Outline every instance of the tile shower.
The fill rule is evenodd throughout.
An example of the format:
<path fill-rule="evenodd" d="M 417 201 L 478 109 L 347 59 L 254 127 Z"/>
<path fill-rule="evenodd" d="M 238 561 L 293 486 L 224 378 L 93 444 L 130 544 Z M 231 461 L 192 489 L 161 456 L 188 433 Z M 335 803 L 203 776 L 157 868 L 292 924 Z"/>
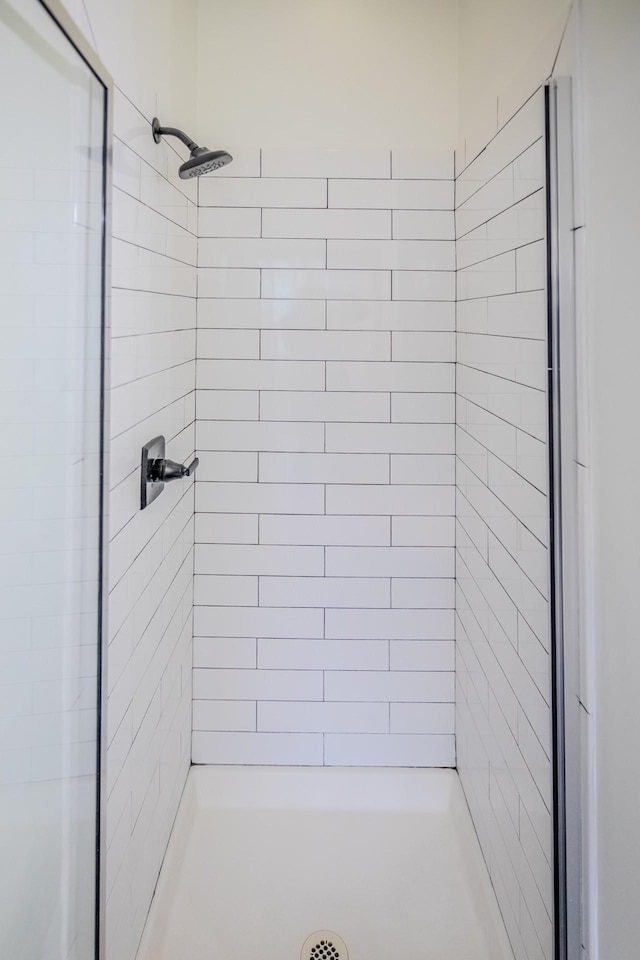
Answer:
<path fill-rule="evenodd" d="M 372 788 L 386 798 L 394 775 L 407 778 L 406 806 L 393 794 L 390 806 L 410 818 L 422 787 L 407 768 L 450 768 L 435 791 L 434 811 L 466 809 L 456 793 L 461 783 L 498 905 L 486 909 L 506 929 L 515 960 L 554 960 L 548 554 L 544 116 L 540 78 L 479 145 L 464 149 L 285 147 L 228 144 L 234 163 L 198 181 L 180 181 L 176 170 L 189 153 L 170 139 L 154 145 L 149 128 L 154 113 L 179 113 L 189 97 L 170 94 L 159 64 L 149 62 L 146 77 L 115 67 L 111 292 L 105 875 L 106 960 L 135 960 L 154 895 L 156 914 L 171 900 L 166 878 L 157 885 L 172 828 L 185 847 L 198 847 L 185 818 L 209 808 L 224 823 L 237 782 L 270 795 L 272 773 L 240 767 L 383 768 L 353 772 L 358 798 Z M 171 484 L 147 510 L 139 511 L 139 447 L 158 433 L 167 437 L 167 455 L 180 462 L 201 458 L 196 476 Z M 80 27 L 100 22 L 93 3 L 68 3 Z M 144 935 L 142 958 L 163 955 L 155 926 Z M 349 771 L 323 770 L 341 796 L 349 797 Z M 502 933 L 489 933 L 487 958 L 509 956 Z M 311 769 L 300 773 L 306 799 L 321 789 Z M 467 898 L 487 904 L 480 880 Z M 348 798 L 344 808 L 360 818 L 364 809 Z M 175 83 L 182 67 L 165 52 Z"/>

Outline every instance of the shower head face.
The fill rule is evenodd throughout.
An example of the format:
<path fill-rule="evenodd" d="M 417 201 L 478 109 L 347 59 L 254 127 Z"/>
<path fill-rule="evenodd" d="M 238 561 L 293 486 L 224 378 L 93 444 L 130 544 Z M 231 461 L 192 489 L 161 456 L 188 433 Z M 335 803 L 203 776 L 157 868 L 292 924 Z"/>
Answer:
<path fill-rule="evenodd" d="M 185 179 L 202 176 L 229 164 L 233 160 L 232 156 L 225 151 L 211 151 L 204 147 L 197 147 L 191 151 L 191 158 L 179 167 L 179 174 L 180 178 Z"/>

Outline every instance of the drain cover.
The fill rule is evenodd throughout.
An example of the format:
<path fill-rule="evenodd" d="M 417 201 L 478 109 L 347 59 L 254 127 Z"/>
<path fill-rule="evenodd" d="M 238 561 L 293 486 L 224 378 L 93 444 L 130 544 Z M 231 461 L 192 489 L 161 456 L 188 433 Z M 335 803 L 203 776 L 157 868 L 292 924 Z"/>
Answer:
<path fill-rule="evenodd" d="M 326 930 L 320 930 L 311 934 L 305 941 L 302 947 L 300 956 L 301 960 L 348 960 L 348 951 L 345 942 L 334 932 Z"/>

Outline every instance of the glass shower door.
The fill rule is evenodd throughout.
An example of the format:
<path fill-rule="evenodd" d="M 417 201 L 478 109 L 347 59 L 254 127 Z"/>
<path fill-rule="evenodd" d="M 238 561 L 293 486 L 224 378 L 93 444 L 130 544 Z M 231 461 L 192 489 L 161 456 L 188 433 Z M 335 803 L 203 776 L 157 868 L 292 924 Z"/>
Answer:
<path fill-rule="evenodd" d="M 89 960 L 96 955 L 96 905 L 98 893 L 99 719 L 101 637 L 103 422 L 104 241 L 107 88 L 41 0 L 0 0 L 0 956 L 12 960 Z"/>

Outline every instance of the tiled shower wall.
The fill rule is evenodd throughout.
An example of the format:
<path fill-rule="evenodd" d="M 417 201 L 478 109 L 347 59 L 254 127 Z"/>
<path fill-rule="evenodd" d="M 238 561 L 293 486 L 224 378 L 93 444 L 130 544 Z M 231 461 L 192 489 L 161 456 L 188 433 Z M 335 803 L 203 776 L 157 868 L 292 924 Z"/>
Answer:
<path fill-rule="evenodd" d="M 545 298 L 543 98 L 539 90 L 494 137 L 483 152 L 460 173 L 456 181 L 457 285 L 457 696 L 456 729 L 458 766 L 470 808 L 517 960 L 552 960 L 551 802 L 547 540 L 548 532 L 546 421 L 546 311 Z"/>
<path fill-rule="evenodd" d="M 427 155 L 406 151 L 292 151 L 264 149 L 239 153 L 230 167 L 200 182 L 197 397 L 197 445 L 201 462 L 196 485 L 193 761 L 198 763 L 454 765 L 454 319 L 453 154 Z"/>
<path fill-rule="evenodd" d="M 177 179 L 178 154 L 166 143 L 155 145 L 150 134 L 150 118 L 143 116 L 118 88 L 114 100 L 111 387 L 110 396 L 110 520 L 107 690 L 107 958 L 131 960 L 135 955 L 190 761 L 193 528 L 193 482 L 184 480 L 170 484 L 148 510 L 140 511 L 140 447 L 158 433 L 167 436 L 167 456 L 184 462 L 194 452 L 197 204 L 195 185 Z"/>

